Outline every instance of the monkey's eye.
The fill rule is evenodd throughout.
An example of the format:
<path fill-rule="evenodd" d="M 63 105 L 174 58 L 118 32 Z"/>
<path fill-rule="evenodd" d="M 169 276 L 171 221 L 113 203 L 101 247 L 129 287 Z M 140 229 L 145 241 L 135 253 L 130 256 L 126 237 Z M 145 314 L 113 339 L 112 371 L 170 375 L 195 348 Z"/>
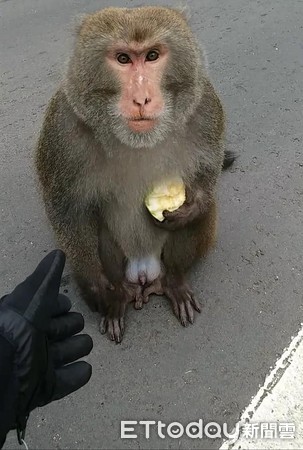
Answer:
<path fill-rule="evenodd" d="M 117 59 L 119 63 L 123 64 L 127 64 L 131 62 L 131 61 L 130 57 L 126 54 L 124 53 L 120 53 L 122 54 L 117 55 Z"/>
<path fill-rule="evenodd" d="M 149 52 L 148 53 L 146 56 L 146 60 L 149 61 L 154 61 L 158 59 L 159 57 L 159 53 L 157 51 L 153 50 Z"/>

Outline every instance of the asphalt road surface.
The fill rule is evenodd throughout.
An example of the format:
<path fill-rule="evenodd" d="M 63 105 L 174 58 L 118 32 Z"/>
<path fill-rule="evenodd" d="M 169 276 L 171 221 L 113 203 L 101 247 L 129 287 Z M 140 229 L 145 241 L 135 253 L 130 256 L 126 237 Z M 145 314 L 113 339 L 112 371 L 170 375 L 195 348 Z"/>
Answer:
<path fill-rule="evenodd" d="M 33 412 L 28 423 L 27 440 L 30 448 L 84 448 L 135 449 L 220 448 L 222 439 L 159 438 L 154 428 L 148 441 L 141 426 L 136 427 L 138 439 L 120 439 L 121 420 L 153 420 L 169 424 L 174 421 L 184 424 L 200 419 L 233 426 L 277 359 L 299 329 L 302 318 L 302 269 L 303 241 L 302 210 L 303 188 L 302 124 L 303 60 L 303 2 L 278 0 L 196 0 L 189 2 L 192 27 L 207 50 L 211 77 L 224 103 L 228 119 L 228 147 L 241 154 L 234 167 L 222 175 L 219 194 L 220 214 L 218 243 L 214 252 L 191 273 L 194 288 L 204 307 L 194 325 L 184 330 L 175 319 L 165 298 L 156 297 L 141 311 L 128 310 L 127 328 L 123 343 L 118 346 L 99 334 L 97 319 L 80 300 L 70 279 L 67 264 L 62 289 L 68 290 L 73 302 L 73 308 L 82 312 L 86 319 L 86 330 L 94 338 L 94 348 L 88 359 L 93 365 L 93 375 L 89 384 L 69 397 Z M 38 194 L 33 167 L 33 152 L 46 105 L 60 78 L 72 44 L 70 25 L 75 14 L 97 10 L 104 6 L 137 6 L 139 2 L 80 0 L 0 0 L 0 69 L 1 75 L 0 132 L 0 205 L 1 293 L 6 293 L 32 271 L 45 254 L 56 246 Z M 15 433 L 9 435 L 5 448 L 17 448 Z"/>

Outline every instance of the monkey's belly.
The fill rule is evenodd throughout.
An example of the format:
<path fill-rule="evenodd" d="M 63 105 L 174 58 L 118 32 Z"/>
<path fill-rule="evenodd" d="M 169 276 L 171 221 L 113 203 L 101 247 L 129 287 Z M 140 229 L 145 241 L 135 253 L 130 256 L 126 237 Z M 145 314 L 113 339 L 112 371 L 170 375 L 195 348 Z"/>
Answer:
<path fill-rule="evenodd" d="M 140 258 L 133 259 L 128 262 L 126 270 L 126 277 L 130 282 L 135 283 L 144 284 L 147 282 L 149 283 L 153 281 L 160 275 L 161 269 L 160 261 L 154 256 L 149 256 L 151 255 Z"/>

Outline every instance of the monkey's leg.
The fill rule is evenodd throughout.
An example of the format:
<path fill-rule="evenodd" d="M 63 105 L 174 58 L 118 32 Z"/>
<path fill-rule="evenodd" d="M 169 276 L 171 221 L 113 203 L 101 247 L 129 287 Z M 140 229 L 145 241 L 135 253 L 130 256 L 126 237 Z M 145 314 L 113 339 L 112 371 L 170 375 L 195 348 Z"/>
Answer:
<path fill-rule="evenodd" d="M 86 302 L 90 309 L 95 312 L 102 308 L 102 299 L 105 295 L 107 291 L 113 289 L 113 287 L 106 276 L 98 254 L 97 227 L 93 220 L 88 218 L 79 220 L 75 216 L 67 222 L 66 218 L 60 217 L 58 213 L 55 219 L 50 212 L 50 219 L 57 237 L 59 243 L 63 250 L 65 251 L 73 273 L 73 276 L 79 288 L 82 297 Z"/>
<path fill-rule="evenodd" d="M 127 280 L 125 274 L 127 263 L 125 256 L 120 246 L 116 243 L 106 225 L 104 224 L 99 228 L 98 250 L 99 256 L 106 276 L 115 289 L 111 291 L 108 289 L 102 300 L 102 310 L 100 310 L 101 315 L 100 330 L 101 334 L 107 333 L 110 339 L 119 343 L 122 341 L 125 327 L 124 322 L 124 317 L 128 303 L 135 302 L 135 309 L 141 309 L 143 304 L 142 295 L 142 286 L 137 283 L 133 283 Z"/>
<path fill-rule="evenodd" d="M 181 230 L 171 232 L 163 249 L 163 255 L 164 273 L 153 284 L 146 288 L 143 294 L 145 297 L 151 294 L 164 295 L 171 301 L 174 313 L 184 327 L 194 321 L 194 311 L 201 312 L 199 303 L 195 298 L 191 289 L 186 281 L 186 274 L 191 267 L 198 258 L 207 254 L 215 243 L 216 235 L 216 206 L 213 202 L 207 211 L 201 218 L 198 223 L 189 226 Z"/>

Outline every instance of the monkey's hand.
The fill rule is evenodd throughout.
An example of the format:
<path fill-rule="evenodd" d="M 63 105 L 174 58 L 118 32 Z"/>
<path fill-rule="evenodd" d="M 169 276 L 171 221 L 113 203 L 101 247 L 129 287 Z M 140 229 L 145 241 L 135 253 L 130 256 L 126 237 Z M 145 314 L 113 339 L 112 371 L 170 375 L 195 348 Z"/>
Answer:
<path fill-rule="evenodd" d="M 186 199 L 184 203 L 177 209 L 173 211 L 164 210 L 163 213 L 164 219 L 162 222 L 157 220 L 158 219 L 153 218 L 154 223 L 159 227 L 163 228 L 170 231 L 174 231 L 185 227 L 191 223 L 197 221 L 206 210 L 207 204 L 206 200 L 206 196 L 200 189 L 195 191 L 186 187 Z"/>

